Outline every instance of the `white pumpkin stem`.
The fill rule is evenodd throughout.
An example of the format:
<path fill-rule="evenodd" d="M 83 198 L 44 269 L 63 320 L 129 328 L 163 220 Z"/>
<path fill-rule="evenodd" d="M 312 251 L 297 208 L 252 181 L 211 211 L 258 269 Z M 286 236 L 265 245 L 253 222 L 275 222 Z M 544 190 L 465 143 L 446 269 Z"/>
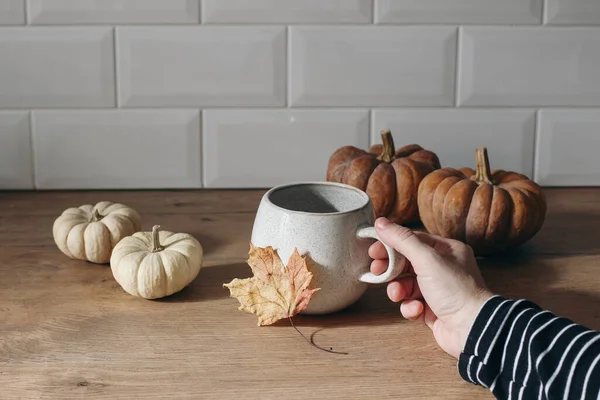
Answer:
<path fill-rule="evenodd" d="M 100 221 L 103 217 L 98 211 L 97 209 L 94 209 L 92 217 L 92 221 L 95 222 Z"/>
<path fill-rule="evenodd" d="M 160 225 L 154 225 L 152 229 L 152 245 L 151 252 L 157 252 L 163 250 L 163 248 L 160 244 L 159 235 L 159 231 Z"/>

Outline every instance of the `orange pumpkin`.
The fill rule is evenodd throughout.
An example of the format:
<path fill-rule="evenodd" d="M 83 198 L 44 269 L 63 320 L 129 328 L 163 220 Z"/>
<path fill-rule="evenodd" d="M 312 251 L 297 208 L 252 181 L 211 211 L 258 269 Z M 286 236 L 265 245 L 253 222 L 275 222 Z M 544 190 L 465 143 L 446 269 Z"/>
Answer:
<path fill-rule="evenodd" d="M 401 224 L 409 223 L 418 221 L 417 194 L 420 182 L 426 175 L 441 167 L 438 156 L 416 144 L 407 145 L 396 150 L 390 130 L 386 130 L 381 132 L 382 144 L 377 144 L 370 147 L 367 151 L 351 146 L 345 146 L 338 149 L 330 156 L 326 177 L 326 181 L 345 183 L 365 191 L 371 198 L 374 211 L 377 217 L 386 216 L 392 221 Z"/>
<path fill-rule="evenodd" d="M 545 194 L 539 185 L 523 174 L 502 170 L 491 171 L 486 147 L 481 147 L 476 150 L 476 169 L 466 168 L 457 169 L 449 168 L 442 168 L 430 174 L 421 182 L 418 192 L 418 203 L 421 222 L 430 233 L 459 240 L 471 246 L 477 255 L 486 255 L 499 252 L 523 244 L 534 236 L 541 228 L 544 223 L 547 207 Z"/>

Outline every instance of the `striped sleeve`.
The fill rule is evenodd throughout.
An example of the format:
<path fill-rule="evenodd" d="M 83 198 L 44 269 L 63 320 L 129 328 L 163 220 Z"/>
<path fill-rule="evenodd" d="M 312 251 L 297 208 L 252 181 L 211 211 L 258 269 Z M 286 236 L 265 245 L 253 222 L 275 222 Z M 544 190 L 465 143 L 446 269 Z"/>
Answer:
<path fill-rule="evenodd" d="M 559 317 L 529 301 L 513 299 L 495 295 L 483 305 L 471 329 L 464 348 L 459 358 L 458 367 L 461 377 L 468 382 L 486 387 L 499 399 L 587 399 L 600 400 L 600 333 L 575 323 L 567 318 Z"/>

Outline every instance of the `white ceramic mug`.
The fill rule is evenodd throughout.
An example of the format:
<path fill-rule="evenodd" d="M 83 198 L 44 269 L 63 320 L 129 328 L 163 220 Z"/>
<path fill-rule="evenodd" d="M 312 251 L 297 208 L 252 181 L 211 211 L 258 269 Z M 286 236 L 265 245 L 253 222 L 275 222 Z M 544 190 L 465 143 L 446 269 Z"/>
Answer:
<path fill-rule="evenodd" d="M 373 275 L 368 269 L 372 260 L 368 254 L 368 247 L 379 238 L 373 226 L 375 217 L 369 196 L 363 191 L 346 184 L 327 182 L 303 182 L 277 186 L 267 191 L 262 198 L 255 219 L 251 239 L 252 245 L 260 247 L 272 246 L 278 253 L 285 266 L 295 247 L 301 255 L 307 254 L 311 262 L 309 268 L 313 275 L 310 288 L 321 288 L 314 295 L 303 314 L 324 314 L 334 312 L 349 306 L 358 300 L 365 292 L 369 284 L 381 284 L 391 281 L 400 275 L 406 263 L 397 261 L 398 256 L 394 249 L 386 245 L 389 261 L 388 269 L 381 275 Z"/>

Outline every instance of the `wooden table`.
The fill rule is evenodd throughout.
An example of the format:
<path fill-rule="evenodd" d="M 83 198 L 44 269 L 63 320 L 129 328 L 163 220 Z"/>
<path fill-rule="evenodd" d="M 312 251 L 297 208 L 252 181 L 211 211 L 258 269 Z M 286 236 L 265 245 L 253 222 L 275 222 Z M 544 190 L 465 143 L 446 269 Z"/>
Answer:
<path fill-rule="evenodd" d="M 408 398 L 437 399 L 493 398 L 486 389 L 463 382 L 457 372 L 455 360 L 441 351 L 426 327 L 401 318 L 398 305 L 387 300 L 384 285 L 370 289 L 358 303 L 339 314 L 317 317 L 296 316 L 296 324 L 319 345 L 330 346 L 349 355 L 330 354 L 313 348 L 284 321 L 268 327 L 257 327 L 256 316 L 237 310 L 238 304 L 221 285 L 236 277 L 251 276 L 246 261 L 252 224 L 262 190 L 242 191 L 196 191 L 0 192 L 0 398 L 5 399 L 261 399 L 359 399 Z M 593 328 L 600 329 L 600 189 L 547 189 L 549 211 L 543 231 L 516 253 L 479 262 L 491 289 L 510 296 L 526 297 L 551 310 Z M 166 299 L 151 301 L 127 295 L 114 280 L 109 267 L 68 259 L 56 248 L 51 234 L 53 221 L 65 208 L 103 200 L 122 202 L 135 208 L 142 214 L 144 231 L 159 223 L 163 229 L 193 234 L 205 248 L 205 264 L 197 279 L 183 291 Z"/>

